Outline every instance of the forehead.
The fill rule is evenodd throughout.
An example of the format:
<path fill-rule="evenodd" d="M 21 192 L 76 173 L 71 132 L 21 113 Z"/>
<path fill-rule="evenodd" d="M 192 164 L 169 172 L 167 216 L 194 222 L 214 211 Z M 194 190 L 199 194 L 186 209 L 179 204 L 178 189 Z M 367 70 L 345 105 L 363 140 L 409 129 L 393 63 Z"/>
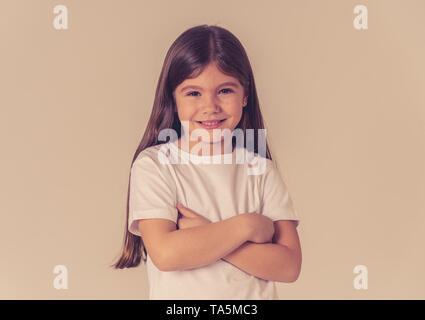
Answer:
<path fill-rule="evenodd" d="M 206 66 L 202 72 L 198 74 L 194 77 L 185 79 L 177 88 L 179 91 L 183 91 L 189 87 L 201 89 L 215 88 L 218 86 L 224 86 L 224 85 L 233 87 L 236 89 L 241 86 L 238 79 L 232 76 L 223 73 L 213 64 L 209 64 L 211 65 Z"/>

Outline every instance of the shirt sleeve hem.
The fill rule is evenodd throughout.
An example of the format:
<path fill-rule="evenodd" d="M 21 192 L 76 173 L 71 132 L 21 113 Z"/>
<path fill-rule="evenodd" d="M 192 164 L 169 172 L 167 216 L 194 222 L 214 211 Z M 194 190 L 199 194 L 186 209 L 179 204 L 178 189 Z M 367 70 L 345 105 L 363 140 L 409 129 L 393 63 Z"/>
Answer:
<path fill-rule="evenodd" d="M 128 228 L 129 232 L 140 237 L 141 235 L 138 229 L 138 225 L 137 221 L 143 219 L 153 219 L 157 218 L 162 219 L 166 219 L 177 223 L 177 215 L 178 217 L 177 209 L 173 209 L 159 209 L 147 210 L 135 211 L 131 213 L 131 218 L 129 218 Z"/>

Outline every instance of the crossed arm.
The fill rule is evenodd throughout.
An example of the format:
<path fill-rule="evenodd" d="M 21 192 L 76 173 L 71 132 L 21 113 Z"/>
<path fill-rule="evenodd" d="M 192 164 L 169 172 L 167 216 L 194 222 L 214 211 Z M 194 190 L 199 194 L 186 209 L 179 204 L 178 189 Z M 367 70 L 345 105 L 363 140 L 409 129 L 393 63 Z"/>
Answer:
<path fill-rule="evenodd" d="M 222 258 L 224 260 L 234 265 L 240 269 L 250 274 L 263 279 L 284 282 L 293 282 L 297 280 L 301 269 L 302 258 L 301 249 L 298 236 L 294 222 L 290 220 L 280 220 L 274 222 L 275 232 L 272 243 L 260 243 L 246 242 L 229 254 Z"/>
<path fill-rule="evenodd" d="M 301 250 L 298 236 L 294 222 L 289 220 L 280 220 L 274 222 L 275 231 L 272 242 L 262 243 L 254 243 L 249 241 L 249 235 L 245 232 L 243 215 L 239 215 L 219 222 L 211 223 L 198 223 L 196 217 L 188 218 L 194 225 L 176 230 L 176 225 L 171 221 L 163 219 L 149 219 L 139 220 L 139 229 L 145 246 L 154 264 L 161 270 L 165 271 L 182 270 L 200 267 L 222 259 L 242 270 L 254 276 L 267 280 L 283 282 L 294 282 L 298 277 L 301 267 Z"/>

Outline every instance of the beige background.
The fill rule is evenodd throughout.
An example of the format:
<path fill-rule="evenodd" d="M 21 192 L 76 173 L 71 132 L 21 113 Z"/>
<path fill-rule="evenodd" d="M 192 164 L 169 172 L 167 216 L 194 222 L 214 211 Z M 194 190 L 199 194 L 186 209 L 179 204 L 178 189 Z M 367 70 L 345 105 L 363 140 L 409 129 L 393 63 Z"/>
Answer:
<path fill-rule="evenodd" d="M 276 158 L 302 220 L 298 228 L 303 250 L 303 267 L 299 280 L 291 284 L 277 283 L 281 299 L 425 299 L 425 123 L 425 81 L 424 2 L 387 0 L 361 1 L 245 1 L 103 1 L 97 0 L 0 1 L 1 154 L 0 299 L 146 299 L 148 294 L 145 266 L 129 270 L 114 270 L 107 267 L 118 254 L 122 244 L 129 170 L 132 157 L 144 131 L 152 106 L 156 85 L 166 52 L 177 36 L 187 28 L 200 24 L 217 24 L 232 31 L 245 46 L 252 65 L 273 154 Z M 353 29 L 354 7 L 358 4 L 368 5 L 369 29 L 361 31 Z M 69 30 L 55 30 L 53 7 L 58 4 L 67 5 Z M 368 290 L 355 290 L 353 267 L 366 264 L 369 272 Z M 55 264 L 68 267 L 68 290 L 56 290 L 53 286 Z"/>

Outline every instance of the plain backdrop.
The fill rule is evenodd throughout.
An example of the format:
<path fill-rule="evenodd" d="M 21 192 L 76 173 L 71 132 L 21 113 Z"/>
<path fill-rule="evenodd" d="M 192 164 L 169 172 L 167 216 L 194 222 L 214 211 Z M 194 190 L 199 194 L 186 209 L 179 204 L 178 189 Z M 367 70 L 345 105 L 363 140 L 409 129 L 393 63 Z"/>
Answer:
<path fill-rule="evenodd" d="M 215 24 L 228 29 L 242 42 L 251 61 L 272 154 L 276 160 L 301 218 L 299 232 L 303 253 L 303 267 L 296 283 L 277 283 L 280 299 L 425 299 L 425 81 L 424 2 L 388 0 L 361 1 L 339 0 L 304 1 L 188 0 L 176 1 L 9 0 L 0 2 L 0 131 L 1 146 L 0 299 L 147 299 L 148 293 L 145 265 L 133 269 L 115 270 L 108 267 L 117 257 L 122 245 L 130 163 L 145 129 L 152 107 L 155 90 L 165 55 L 172 42 L 186 29 L 199 24 Z M 368 8 L 368 30 L 358 30 L 353 27 L 354 7 L 360 3 Z M 68 10 L 68 30 L 56 30 L 53 26 L 55 5 L 65 5 Z M 68 271 L 68 290 L 56 290 L 53 285 L 56 265 L 65 265 Z M 365 265 L 368 271 L 368 290 L 356 290 L 353 285 L 356 265 Z"/>

